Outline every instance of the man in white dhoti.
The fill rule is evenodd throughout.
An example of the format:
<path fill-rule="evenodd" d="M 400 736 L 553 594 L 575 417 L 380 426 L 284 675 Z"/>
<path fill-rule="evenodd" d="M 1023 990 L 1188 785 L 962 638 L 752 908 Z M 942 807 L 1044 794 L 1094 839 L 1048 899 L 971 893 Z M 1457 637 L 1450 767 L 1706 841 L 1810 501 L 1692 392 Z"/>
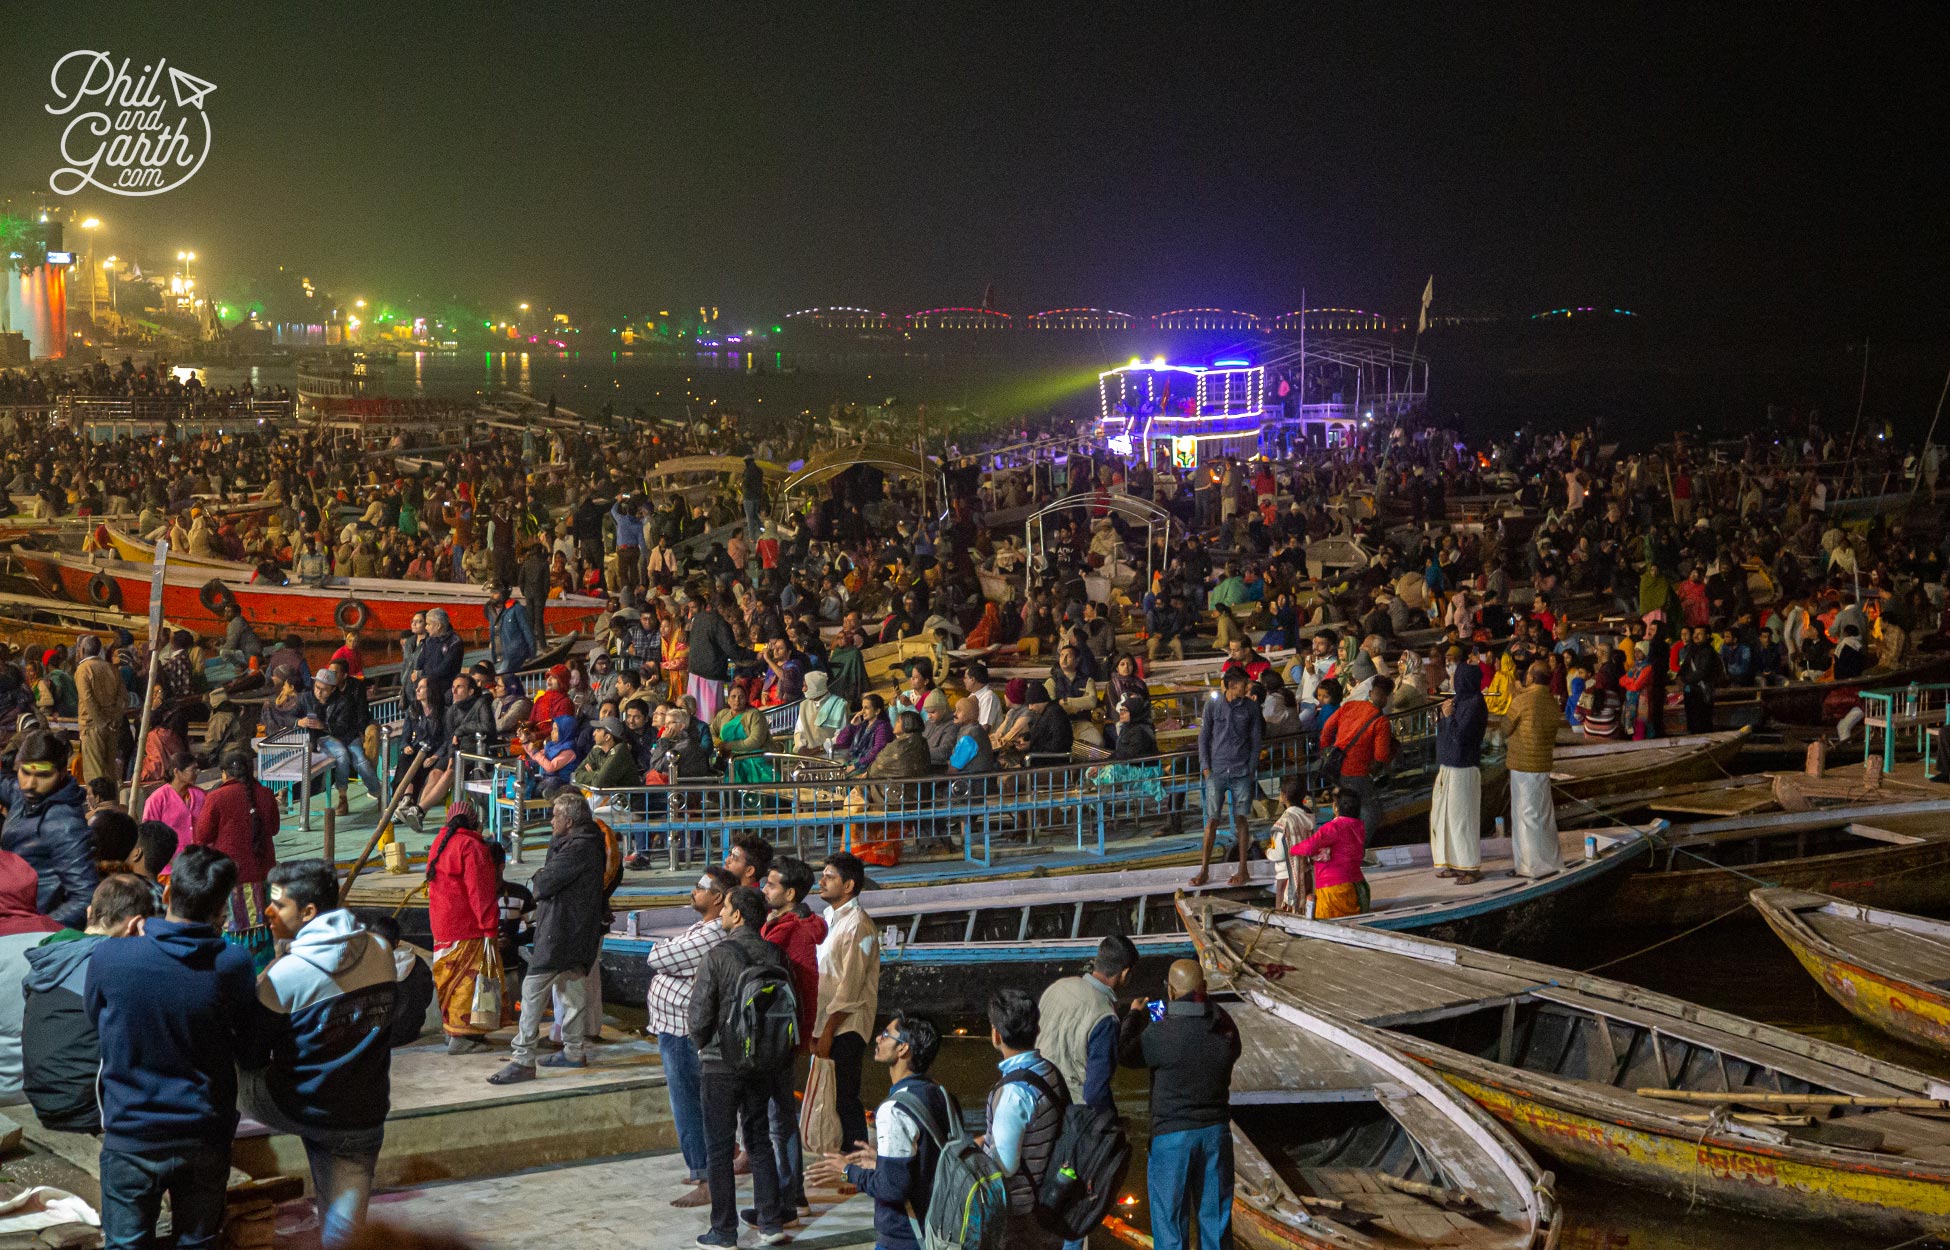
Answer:
<path fill-rule="evenodd" d="M 1439 877 L 1454 879 L 1457 884 L 1469 884 L 1481 879 L 1480 860 L 1481 747 L 1489 715 L 1481 692 L 1482 672 L 1475 664 L 1460 664 L 1454 676 L 1455 696 L 1446 702 L 1437 720 L 1436 751 L 1439 768 L 1432 795 L 1430 818 L 1432 861 Z"/>
<path fill-rule="evenodd" d="M 1543 877 L 1563 870 L 1551 785 L 1551 775 L 1555 738 L 1564 716 L 1549 688 L 1549 666 L 1539 661 L 1530 666 L 1525 684 L 1514 697 L 1505 719 L 1508 773 L 1511 793 L 1510 829 L 1515 874 L 1527 878 Z"/>

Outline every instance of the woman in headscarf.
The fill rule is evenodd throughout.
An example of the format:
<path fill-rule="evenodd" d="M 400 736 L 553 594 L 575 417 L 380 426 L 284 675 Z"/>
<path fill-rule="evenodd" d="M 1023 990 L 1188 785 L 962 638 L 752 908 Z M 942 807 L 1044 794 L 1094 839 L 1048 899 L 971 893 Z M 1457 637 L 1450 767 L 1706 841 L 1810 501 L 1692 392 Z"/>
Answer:
<path fill-rule="evenodd" d="M 1636 651 L 1634 669 L 1619 681 L 1620 689 L 1631 697 L 1632 738 L 1636 740 L 1665 737 L 1664 720 L 1667 685 L 1667 650 L 1663 636 L 1663 620 L 1646 623 L 1643 644 Z"/>
<path fill-rule="evenodd" d="M 570 783 L 577 760 L 575 746 L 576 722 L 573 716 L 564 714 L 553 718 L 547 741 L 539 746 L 525 746 L 525 753 L 534 771 L 530 779 L 530 797 L 547 797 Z"/>
<path fill-rule="evenodd" d="M 429 913 L 434 951 L 432 973 L 449 1055 L 464 1055 L 488 1050 L 487 1035 L 499 1027 L 501 1020 L 478 1020 L 473 1016 L 477 987 L 483 977 L 494 978 L 499 970 L 500 893 L 497 869 L 469 805 L 456 803 L 430 849 L 425 870 Z"/>
<path fill-rule="evenodd" d="M 1579 703 L 1581 729 L 1588 739 L 1611 740 L 1622 736 L 1623 696 L 1618 684 L 1620 673 L 1615 660 L 1602 664 L 1587 682 Z"/>
<path fill-rule="evenodd" d="M 659 655 L 660 669 L 668 685 L 668 701 L 675 702 L 683 698 L 688 674 L 688 633 L 676 619 L 667 604 L 659 599 L 656 610 L 659 626 Z"/>
<path fill-rule="evenodd" d="M 866 693 L 868 684 L 862 648 L 864 639 L 856 630 L 843 633 L 829 654 L 828 665 L 830 674 L 829 689 L 845 701 L 848 707 L 855 707 Z"/>
<path fill-rule="evenodd" d="M 837 737 L 847 720 L 847 702 L 828 690 L 829 677 L 825 672 L 814 670 L 804 676 L 804 696 L 799 705 L 798 716 L 793 738 L 793 750 L 811 754 L 831 753 Z"/>
<path fill-rule="evenodd" d="M 1151 705 L 1149 699 L 1132 695 L 1115 704 L 1115 733 L 1112 757 L 1114 762 L 1095 770 L 1089 779 L 1098 786 L 1125 786 L 1124 795 L 1138 794 L 1161 804 L 1165 796 L 1159 781 L 1160 767 L 1153 757 L 1158 755 L 1158 745 L 1151 719 Z M 1140 765 L 1139 760 L 1152 760 Z"/>
<path fill-rule="evenodd" d="M 1495 674 L 1483 695 L 1490 715 L 1500 717 L 1507 714 L 1517 688 L 1517 673 L 1513 656 L 1506 649 L 1498 659 Z M 1457 689 L 1462 689 L 1459 683 Z"/>
<path fill-rule="evenodd" d="M 1430 821 L 1432 861 L 1439 877 L 1452 878 L 1460 885 L 1480 880 L 1481 748 L 1490 713 L 1480 689 L 1481 671 L 1476 665 L 1459 664 L 1453 672 L 1454 695 L 1438 715 L 1436 737 L 1438 771 L 1431 797 Z"/>
<path fill-rule="evenodd" d="M 533 707 L 532 702 L 523 690 L 519 679 L 514 673 L 499 674 L 497 694 L 493 704 L 493 712 L 497 735 L 504 738 L 514 733 L 531 719 Z"/>
<path fill-rule="evenodd" d="M 294 729 L 299 715 L 298 706 L 303 690 L 300 675 L 288 666 L 279 664 L 270 673 L 274 694 L 264 702 L 260 711 L 260 722 L 265 736 L 276 736 Z"/>
<path fill-rule="evenodd" d="M 1000 644 L 1001 617 L 998 605 L 993 600 L 984 603 L 979 621 L 966 637 L 964 645 L 968 650 L 980 650 Z"/>
<path fill-rule="evenodd" d="M 769 728 L 763 712 L 751 707 L 743 687 L 734 683 L 726 688 L 726 704 L 714 717 L 711 726 L 713 739 L 728 761 L 728 780 L 735 784 L 755 784 L 776 781 L 773 766 L 763 757 L 771 745 Z"/>

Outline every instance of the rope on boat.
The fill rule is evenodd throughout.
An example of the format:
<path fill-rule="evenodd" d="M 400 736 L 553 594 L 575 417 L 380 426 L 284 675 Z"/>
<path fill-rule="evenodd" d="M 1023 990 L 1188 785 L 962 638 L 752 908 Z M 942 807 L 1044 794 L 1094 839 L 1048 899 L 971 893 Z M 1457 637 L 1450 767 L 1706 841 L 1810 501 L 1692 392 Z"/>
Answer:
<path fill-rule="evenodd" d="M 1582 970 L 1587 973 L 1593 973 L 1631 960 L 1697 932 L 1746 909 L 1748 905 L 1744 899 L 1740 904 L 1706 921 L 1632 952 Z"/>

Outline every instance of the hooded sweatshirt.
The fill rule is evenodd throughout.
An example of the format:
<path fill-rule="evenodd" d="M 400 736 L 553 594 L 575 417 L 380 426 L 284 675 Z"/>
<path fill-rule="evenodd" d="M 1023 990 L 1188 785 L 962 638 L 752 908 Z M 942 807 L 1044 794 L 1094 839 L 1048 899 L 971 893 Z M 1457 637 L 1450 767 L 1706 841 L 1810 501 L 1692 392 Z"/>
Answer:
<path fill-rule="evenodd" d="M 26 954 L 60 926 L 35 912 L 37 887 L 35 871 L 18 855 L 0 852 L 0 982 L 10 986 L 19 985 L 29 969 Z M 22 1043 L 24 998 L 17 994 L 0 994 L 0 1104 L 16 1104 L 22 1101 Z"/>
<path fill-rule="evenodd" d="M 293 937 L 288 953 L 271 964 L 257 985 L 257 999 L 271 1015 L 265 1029 L 268 1054 L 267 1088 L 278 1109 L 300 1125 L 324 1130 L 373 1128 L 382 1125 L 390 1105 L 390 1038 L 396 999 L 396 968 L 389 944 L 360 927 L 349 910 L 339 909 L 316 916 Z"/>
<path fill-rule="evenodd" d="M 240 1056 L 255 1049 L 262 1031 L 249 950 L 226 942 L 213 926 L 173 918 L 148 920 L 144 936 L 104 943 L 95 947 L 83 995 L 86 1017 L 99 1034 L 101 1059 L 99 1080 L 105 1148 L 138 1151 L 230 1143 L 237 1127 L 236 1066 Z"/>
<path fill-rule="evenodd" d="M 96 947 L 110 938 L 65 928 L 25 952 L 24 1009 L 21 1028 L 23 1092 L 44 1127 L 61 1131 L 100 1134 L 101 1115 L 95 1086 L 101 1051 L 96 1031 L 83 1009 L 83 994 Z"/>

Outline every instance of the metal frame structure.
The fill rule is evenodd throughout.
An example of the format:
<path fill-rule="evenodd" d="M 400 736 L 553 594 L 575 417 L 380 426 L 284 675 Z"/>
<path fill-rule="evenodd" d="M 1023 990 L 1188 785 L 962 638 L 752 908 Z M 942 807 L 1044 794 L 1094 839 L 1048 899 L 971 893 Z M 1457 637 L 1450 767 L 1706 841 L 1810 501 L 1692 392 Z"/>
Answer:
<path fill-rule="evenodd" d="M 1153 539 L 1162 523 L 1168 541 L 1172 526 L 1184 527 L 1178 518 L 1156 503 L 1121 492 L 1096 491 L 1081 495 L 1070 496 L 1035 511 L 1024 520 L 1024 596 L 1025 600 L 1039 568 L 1047 565 L 1042 556 L 1045 518 L 1051 514 L 1079 509 L 1102 509 L 1144 522 L 1146 528 L 1145 551 L 1145 586 L 1150 587 L 1153 571 Z"/>

